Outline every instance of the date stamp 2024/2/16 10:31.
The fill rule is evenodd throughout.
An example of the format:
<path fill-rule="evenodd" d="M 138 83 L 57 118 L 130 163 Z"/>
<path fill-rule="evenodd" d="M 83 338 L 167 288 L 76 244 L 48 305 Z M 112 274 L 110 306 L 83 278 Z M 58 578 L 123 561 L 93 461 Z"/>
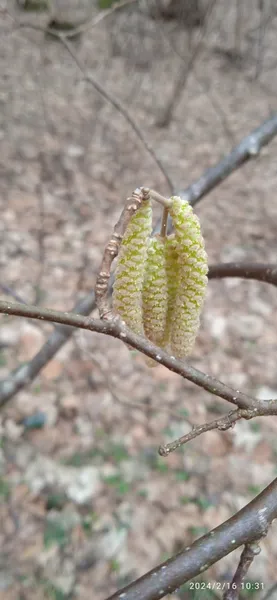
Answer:
<path fill-rule="evenodd" d="M 199 591 L 204 590 L 229 590 L 234 589 L 232 590 L 238 589 L 238 587 L 242 590 L 253 591 L 264 590 L 265 586 L 263 582 L 257 581 L 258 582 L 252 581 L 245 581 L 241 582 L 239 587 L 235 582 L 219 582 L 215 581 L 211 582 L 201 582 L 193 581 L 189 583 L 189 590 L 195 590 Z"/>

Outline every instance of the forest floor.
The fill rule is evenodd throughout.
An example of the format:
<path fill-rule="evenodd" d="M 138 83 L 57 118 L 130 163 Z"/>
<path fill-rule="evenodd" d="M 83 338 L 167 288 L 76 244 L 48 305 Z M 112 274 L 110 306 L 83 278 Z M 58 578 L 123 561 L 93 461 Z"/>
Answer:
<path fill-rule="evenodd" d="M 186 546 L 248 503 L 276 475 L 277 421 L 272 417 L 238 423 L 231 431 L 210 431 L 167 458 L 158 457 L 158 446 L 187 432 L 191 427 L 226 413 L 230 406 L 161 366 L 149 370 L 140 354 L 129 351 L 120 341 L 93 333 L 78 331 L 43 369 L 38 377 L 7 404 L 1 413 L 0 484 L 0 543 L 4 550 L 0 565 L 0 595 L 2 600 L 87 599 L 100 600 Z M 1 16 L 0 68 L 4 84 L 0 96 L 1 174 L 1 296 L 11 299 L 7 287 L 26 302 L 66 311 L 93 289 L 103 250 L 127 196 L 138 186 L 147 185 L 168 194 L 165 179 L 121 114 L 94 90 L 62 43 L 45 37 L 42 30 L 19 28 L 9 15 Z M 123 44 L 113 59 L 114 39 L 105 20 L 71 44 L 86 70 L 114 97 L 124 103 L 170 175 L 177 190 L 190 184 L 268 117 L 274 105 L 274 72 L 255 82 L 245 67 L 234 65 L 218 47 L 230 25 L 222 25 L 220 40 L 210 31 L 168 128 L 160 128 L 155 125 L 183 62 L 172 49 L 172 32 L 153 35 L 154 21 L 146 26 L 144 47 L 131 29 L 133 15 L 127 25 L 122 16 L 113 26 Z M 275 287 L 258 282 L 229 279 L 210 282 L 199 334 L 190 364 L 234 387 L 261 398 L 277 397 L 276 353 L 277 349 L 276 324 L 277 298 Z M 275 262 L 277 253 L 277 176 L 276 163 L 277 139 L 272 142 L 255 161 L 246 164 L 197 206 L 210 263 L 230 260 Z M 51 325 L 2 315 L 0 331 L 0 372 L 2 380 L 19 364 L 31 360 L 54 329 Z M 265 590 L 276 580 L 277 527 L 274 523 L 247 578 Z M 240 555 L 236 551 L 202 574 L 206 582 L 222 582 L 231 577 Z M 191 599 L 195 597 L 187 585 L 170 598 Z M 27 15 L 34 25 L 46 26 L 45 16 Z M 277 36 L 268 37 L 268 51 L 276 56 Z M 174 33 L 179 53 L 185 33 L 180 30 Z M 261 598 L 261 591 L 249 593 L 243 597 Z M 207 590 L 204 599 L 219 597 Z"/>

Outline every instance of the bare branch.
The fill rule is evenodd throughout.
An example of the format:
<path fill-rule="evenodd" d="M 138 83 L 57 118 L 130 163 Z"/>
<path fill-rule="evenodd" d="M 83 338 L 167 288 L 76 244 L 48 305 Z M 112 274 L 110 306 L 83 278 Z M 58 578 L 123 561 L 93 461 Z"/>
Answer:
<path fill-rule="evenodd" d="M 269 143 L 277 135 L 277 114 L 266 121 L 259 127 L 241 141 L 239 145 L 217 165 L 207 170 L 200 179 L 195 182 L 180 194 L 187 199 L 193 206 L 198 202 L 232 173 L 255 155 L 253 147 L 258 154 L 263 146 Z M 40 371 L 53 357 L 72 335 L 73 329 L 66 326 L 62 326 L 52 333 L 44 345 L 38 353 L 25 367 L 24 372 L 21 367 L 0 383 L 0 404 L 4 404 L 20 390 L 33 381 Z M 80 314 L 87 315 L 95 308 L 95 301 L 94 294 L 90 294 L 74 307 L 72 311 Z M 217 271 L 218 265 L 210 267 L 209 278 L 217 277 L 213 270 Z M 218 276 L 223 277 L 222 266 L 220 268 Z M 236 275 L 239 276 L 239 266 Z M 250 270 L 248 264 L 246 272 Z M 233 268 L 230 268 L 230 276 L 232 276 L 231 272 Z M 229 267 L 224 264 L 224 269 Z M 262 281 L 268 281 L 265 277 Z M 254 268 L 258 268 L 257 264 Z"/>
<path fill-rule="evenodd" d="M 74 328 L 66 325 L 61 325 L 56 327 L 38 353 L 26 364 L 20 366 L 11 373 L 7 378 L 0 382 L 0 406 L 4 406 L 8 400 L 12 398 L 17 392 L 31 383 L 43 368 L 55 355 L 60 349 L 70 338 L 74 332 Z M 94 293 L 93 292 L 77 303 L 73 311 L 80 314 L 89 315 L 92 310 L 96 308 Z"/>
<path fill-rule="evenodd" d="M 277 113 L 266 121 L 249 135 L 242 140 L 225 158 L 214 167 L 209 168 L 202 176 L 201 178 L 184 190 L 178 193 L 189 202 L 193 206 L 199 202 L 201 198 L 205 196 L 237 169 L 250 159 L 258 156 L 263 146 L 267 145 L 277 134 Z"/>
<path fill-rule="evenodd" d="M 210 0 L 203 19 L 204 24 L 201 30 L 196 44 L 187 64 L 183 64 L 181 70 L 178 75 L 171 97 L 161 116 L 157 121 L 157 125 L 161 127 L 165 127 L 169 125 L 172 115 L 178 104 L 191 71 L 203 47 L 202 43 L 204 38 L 209 21 L 209 19 L 216 4 L 216 0 Z"/>
<path fill-rule="evenodd" d="M 228 429 L 233 427 L 236 422 L 242 418 L 249 419 L 259 416 L 256 410 L 246 410 L 240 409 L 232 411 L 225 416 L 207 423 L 198 426 L 194 426 L 191 431 L 178 439 L 159 448 L 159 454 L 162 456 L 168 456 L 168 454 L 185 444 L 206 432 L 216 429 L 224 431 Z"/>
<path fill-rule="evenodd" d="M 110 596 L 107 600 L 158 600 L 167 594 L 171 593 L 183 584 L 206 570 L 219 560 L 244 544 L 252 544 L 267 534 L 270 525 L 277 516 L 277 479 L 275 479 L 264 491 L 231 518 L 193 543 L 191 547 L 186 548 L 170 559 L 150 571 L 129 585 Z"/>
<path fill-rule="evenodd" d="M 209 279 L 216 279 L 228 277 L 236 277 L 246 279 L 252 279 L 272 284 L 277 286 L 277 265 L 268 263 L 243 263 L 231 262 L 229 263 L 222 263 L 210 266 L 208 274 Z"/>
<path fill-rule="evenodd" d="M 142 203 L 150 198 L 150 190 L 147 188 L 138 188 L 133 192 L 131 197 L 129 197 L 117 223 L 116 224 L 111 238 L 105 248 L 101 266 L 97 279 L 95 290 L 96 302 L 99 312 L 100 318 L 108 319 L 113 318 L 113 316 L 108 299 L 108 289 L 112 263 L 114 259 L 118 254 L 121 242 L 127 226 L 131 218 L 135 214 Z"/>
<path fill-rule="evenodd" d="M 124 118 L 129 124 L 142 143 L 145 149 L 154 161 L 165 179 L 171 194 L 174 189 L 173 183 L 161 160 L 157 156 L 154 150 L 142 133 L 140 128 L 127 110 L 115 97 L 111 96 L 99 82 L 91 75 L 85 72 L 85 68 L 81 63 L 70 42 L 61 34 L 57 34 L 60 40 L 66 48 L 82 73 L 85 81 L 91 84 Z"/>
<path fill-rule="evenodd" d="M 27 304 L 23 298 L 8 286 L 4 284 L 0 283 L 0 288 L 3 292 L 4 294 L 12 297 L 17 301 L 23 304 Z"/>
<path fill-rule="evenodd" d="M 265 14 L 265 6 L 264 2 L 260 2 L 260 21 L 258 29 L 257 50 L 257 55 L 255 73 L 255 79 L 259 78 L 262 72 L 264 57 L 264 39 L 266 31 L 265 17 L 264 12 Z"/>
<path fill-rule="evenodd" d="M 211 393 L 224 399 L 242 409 L 250 409 L 255 411 L 259 415 L 277 415 L 277 400 L 257 400 L 247 395 L 224 384 L 220 381 L 192 367 L 184 361 L 181 361 L 170 355 L 157 346 L 153 345 L 149 340 L 136 334 L 127 328 L 117 317 L 111 320 L 92 319 L 81 315 L 67 312 L 62 312 L 30 305 L 26 306 L 21 304 L 0 301 L 0 313 L 21 316 L 65 325 L 105 334 L 123 341 L 159 363 Z M 28 365 L 20 368 L 19 372 L 25 376 L 25 370 L 28 370 Z M 17 376 L 20 378 L 17 371 Z"/>
<path fill-rule="evenodd" d="M 239 600 L 242 583 L 254 559 L 261 551 L 260 546 L 256 542 L 254 543 L 246 544 L 242 552 L 238 566 L 234 576 L 230 585 L 229 589 L 227 589 L 223 596 L 223 600 Z"/>
<path fill-rule="evenodd" d="M 8 378 L 0 382 L 0 406 L 3 405 L 19 391 L 34 380 L 41 370 L 48 362 L 70 338 L 74 331 L 71 327 L 65 326 L 58 326 L 34 358 L 26 365 L 24 365 L 24 370 L 20 367 L 13 372 Z M 223 264 L 215 265 L 210 266 L 208 275 L 210 279 L 231 276 L 255 279 L 276 285 L 277 278 L 275 265 L 266 264 L 240 263 L 227 263 Z M 96 307 L 94 294 L 90 294 L 75 306 L 72 312 L 87 315 Z M 11 293 L 7 287 L 2 284 L 1 286 L 4 293 Z M 15 299 L 23 303 L 22 299 L 14 295 Z"/>

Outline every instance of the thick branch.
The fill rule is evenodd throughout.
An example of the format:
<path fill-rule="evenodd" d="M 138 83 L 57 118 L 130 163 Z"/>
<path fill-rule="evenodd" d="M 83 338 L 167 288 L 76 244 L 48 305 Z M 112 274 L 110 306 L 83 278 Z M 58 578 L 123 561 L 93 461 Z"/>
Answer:
<path fill-rule="evenodd" d="M 251 263 L 243 263 L 231 262 L 229 263 L 222 263 L 209 266 L 209 270 L 208 275 L 209 279 L 219 279 L 229 277 L 234 277 L 246 279 L 252 279 L 272 284 L 277 286 L 277 264 L 257 263 L 259 264 Z"/>
<path fill-rule="evenodd" d="M 212 565 L 237 548 L 244 544 L 251 544 L 267 534 L 268 529 L 272 522 L 277 516 L 277 479 L 275 479 L 266 489 L 234 516 L 201 538 L 172 558 L 158 566 L 134 582 L 110 596 L 107 600 L 157 600 L 177 589 L 178 587 L 206 570 Z"/>
<path fill-rule="evenodd" d="M 168 354 L 145 338 L 137 335 L 120 322 L 119 318 L 108 320 L 93 319 L 77 314 L 52 310 L 29 305 L 28 306 L 20 304 L 0 301 L 0 313 L 14 315 L 63 324 L 104 334 L 120 339 L 125 343 L 138 350 L 178 374 L 213 394 L 222 398 L 242 409 L 251 409 L 259 414 L 268 415 L 273 415 L 277 414 L 277 400 L 257 400 L 239 391 L 233 389 L 214 378 L 205 374 L 198 370 Z M 22 366 L 20 371 L 24 373 L 24 366 Z"/>

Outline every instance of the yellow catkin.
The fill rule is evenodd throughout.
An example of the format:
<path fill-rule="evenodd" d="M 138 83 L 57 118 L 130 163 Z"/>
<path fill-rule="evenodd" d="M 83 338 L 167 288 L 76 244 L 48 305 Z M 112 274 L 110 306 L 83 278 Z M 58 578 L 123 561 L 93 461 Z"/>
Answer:
<path fill-rule="evenodd" d="M 128 327 L 138 334 L 143 334 L 142 307 L 142 290 L 147 252 L 147 247 L 152 228 L 152 211 L 150 201 L 144 201 L 135 214 L 131 219 L 126 229 L 121 245 L 118 258 L 113 289 L 113 308 L 114 312 L 120 315 Z"/>
<path fill-rule="evenodd" d="M 178 291 L 179 281 L 179 269 L 178 256 L 176 246 L 175 234 L 171 234 L 166 238 L 165 243 L 166 272 L 167 284 L 167 296 L 168 300 L 165 332 L 162 347 L 167 347 L 170 342 L 170 336 L 172 323 L 172 319 L 175 307 L 176 301 L 176 296 Z"/>
<path fill-rule="evenodd" d="M 149 239 L 148 244 L 147 259 L 145 267 L 144 279 L 142 295 L 143 319 L 144 333 L 147 338 L 158 346 L 163 347 L 164 343 L 168 303 L 168 297 L 167 282 L 165 238 L 158 235 Z M 158 366 L 157 362 L 146 356 L 145 361 L 148 367 L 154 368 Z"/>
<path fill-rule="evenodd" d="M 165 239 L 160 236 L 156 236 L 149 239 L 147 257 L 145 268 L 142 295 L 143 321 L 145 336 L 151 341 L 157 345 L 161 345 L 164 339 L 166 323 L 168 300 L 166 265 L 165 246 Z"/>
<path fill-rule="evenodd" d="M 208 266 L 207 261 L 207 255 L 205 251 L 203 238 L 201 232 L 198 217 L 194 214 L 191 206 L 185 201 L 178 197 L 172 197 L 173 203 L 169 210 L 175 230 L 175 245 L 177 254 L 178 272 L 178 289 L 176 295 L 174 308 L 171 319 L 171 329 L 170 338 L 171 350 L 176 357 L 182 358 L 190 354 L 194 345 L 200 321 L 200 315 L 206 291 Z"/>

